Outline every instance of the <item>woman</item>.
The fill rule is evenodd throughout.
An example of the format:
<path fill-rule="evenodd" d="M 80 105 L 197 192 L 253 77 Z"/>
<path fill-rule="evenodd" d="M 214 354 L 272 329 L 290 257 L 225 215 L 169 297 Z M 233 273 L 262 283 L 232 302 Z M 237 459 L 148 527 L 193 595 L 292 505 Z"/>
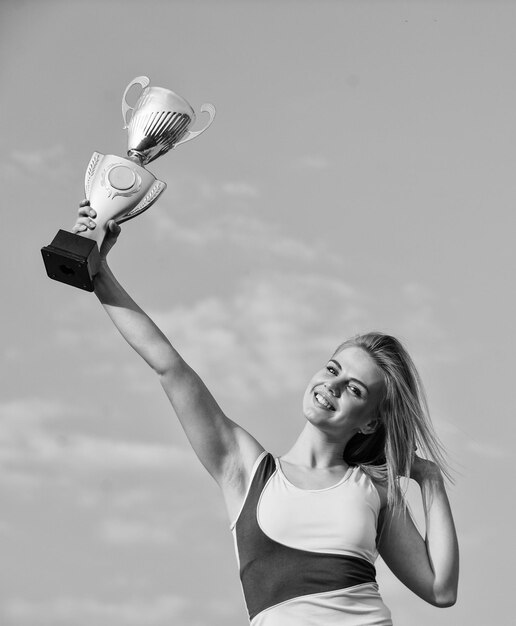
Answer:
<path fill-rule="evenodd" d="M 147 315 L 135 303 L 115 279 L 106 259 L 121 230 L 112 220 L 101 250 L 101 268 L 95 279 L 95 293 L 124 338 L 156 372 L 196 454 L 222 490 L 234 536 L 245 600 L 252 626 L 391 626 L 390 612 L 381 599 L 375 579 L 374 561 L 379 553 L 396 576 L 411 590 L 434 606 L 447 607 L 455 603 L 458 580 L 458 547 L 454 524 L 443 481 L 444 461 L 429 421 L 421 384 L 411 359 L 396 338 L 374 332 L 356 337 L 339 346 L 327 364 L 314 374 L 304 394 L 303 407 L 306 424 L 290 451 L 275 460 L 252 436 L 225 415 L 203 383 Z M 411 520 L 398 485 L 398 476 L 411 476 L 420 485 L 426 521 L 426 538 L 422 538 Z M 83 200 L 73 231 L 78 233 L 95 228 L 95 209 Z M 416 445 L 432 460 L 425 460 L 415 454 Z"/>

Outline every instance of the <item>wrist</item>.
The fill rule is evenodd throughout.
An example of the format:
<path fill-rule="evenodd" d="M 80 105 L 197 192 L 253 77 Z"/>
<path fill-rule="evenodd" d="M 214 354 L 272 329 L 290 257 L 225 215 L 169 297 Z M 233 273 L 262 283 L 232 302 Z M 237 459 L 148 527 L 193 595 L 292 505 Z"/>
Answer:
<path fill-rule="evenodd" d="M 96 280 L 101 280 L 104 278 L 109 274 L 110 270 L 108 265 L 107 260 L 104 256 L 104 258 L 101 257 L 98 271 L 95 277 Z"/>
<path fill-rule="evenodd" d="M 109 279 L 111 274 L 111 271 L 108 265 L 106 258 L 101 258 L 99 269 L 95 275 L 94 282 L 94 289 L 96 293 L 108 287 L 109 283 Z"/>

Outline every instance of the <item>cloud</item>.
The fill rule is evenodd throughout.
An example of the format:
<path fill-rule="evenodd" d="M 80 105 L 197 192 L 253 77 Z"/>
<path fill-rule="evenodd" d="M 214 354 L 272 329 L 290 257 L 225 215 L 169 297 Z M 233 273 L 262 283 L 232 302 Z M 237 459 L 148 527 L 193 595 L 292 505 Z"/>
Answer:
<path fill-rule="evenodd" d="M 35 437 L 30 446 L 33 459 L 44 464 L 58 465 L 69 470 L 84 471 L 93 471 L 109 469 L 111 471 L 169 470 L 178 467 L 189 460 L 190 454 L 186 451 L 176 446 L 153 443 L 141 443 L 107 439 L 84 435 L 62 435 L 52 436 L 43 436 Z"/>
<path fill-rule="evenodd" d="M 74 414 L 74 410 L 60 404 L 37 399 L 27 399 L 0 404 L 0 465 L 2 469 L 0 480 L 4 485 L 33 487 L 53 474 L 57 477 L 67 477 L 68 481 L 78 474 L 97 472 L 155 472 L 170 471 L 179 467 L 198 467 L 189 449 L 158 443 L 111 439 L 75 432 L 65 432 L 59 426 L 60 420 Z M 71 422 L 66 419 L 69 430 Z"/>
<path fill-rule="evenodd" d="M 19 626 L 67 626 L 79 624 L 88 624 L 88 626 L 138 626 L 168 626 L 172 623 L 181 623 L 181 619 L 187 608 L 187 601 L 175 595 L 162 595 L 157 597 L 111 601 L 80 597 L 61 597 L 45 601 L 32 601 L 20 598 L 5 601 L 2 612 L 4 617 L 3 623 Z"/>
<path fill-rule="evenodd" d="M 482 459 L 492 460 L 505 458 L 509 458 L 509 450 L 505 450 L 503 446 L 489 442 L 480 442 L 472 440 L 468 440 L 466 443 L 466 449 L 475 455 L 484 458 Z"/>
<path fill-rule="evenodd" d="M 65 149 L 61 144 L 43 148 L 36 147 L 31 150 L 13 150 L 1 164 L 0 169 L 5 178 L 29 180 L 35 178 L 43 178 L 47 181 L 59 181 L 64 179 L 72 173 Z"/>
<path fill-rule="evenodd" d="M 227 249 L 235 248 L 236 253 L 257 256 L 261 261 L 276 262 L 288 261 L 307 264 L 327 262 L 337 266 L 342 265 L 342 259 L 329 251 L 325 242 L 312 238 L 309 242 L 285 233 L 280 225 L 272 221 L 266 221 L 253 214 L 232 212 L 219 213 L 203 219 L 181 216 L 175 217 L 173 212 L 159 211 L 153 217 L 153 226 L 156 236 L 169 242 L 179 242 L 185 245 L 203 247 L 213 244 L 222 245 Z"/>
<path fill-rule="evenodd" d="M 260 259 L 289 260 L 306 263 L 329 261 L 334 263 L 340 260 L 330 253 L 326 241 L 317 239 L 312 232 L 309 242 L 284 231 L 283 225 L 269 217 L 265 218 L 249 204 L 260 195 L 259 187 L 255 183 L 247 181 L 230 181 L 214 183 L 191 175 L 183 175 L 183 177 L 173 181 L 155 209 L 149 222 L 156 238 L 169 244 L 179 242 L 185 245 L 203 247 L 213 244 L 228 248 L 235 247 L 238 253 L 258 254 Z"/>
<path fill-rule="evenodd" d="M 264 394 L 270 397 L 304 386 L 308 369 L 313 368 L 340 340 L 351 334 L 364 313 L 360 295 L 340 280 L 320 275 L 291 272 L 255 276 L 252 281 L 243 281 L 233 296 L 224 298 L 214 296 L 202 299 L 190 306 L 180 306 L 164 312 L 156 312 L 151 315 L 166 334 L 176 338 L 177 347 L 184 346 L 187 360 L 227 395 L 233 398 L 248 399 Z"/>
<path fill-rule="evenodd" d="M 140 520 L 117 518 L 112 517 L 102 522 L 100 526 L 99 533 L 102 540 L 107 543 L 117 545 L 133 545 L 137 544 L 163 546 L 177 543 L 177 533 L 171 526 L 170 519 L 166 524 L 148 520 Z"/>
<path fill-rule="evenodd" d="M 464 458 L 472 454 L 475 458 L 474 463 L 477 464 L 479 456 L 482 461 L 502 461 L 511 458 L 512 452 L 507 441 L 501 443 L 493 441 L 492 437 L 480 441 L 472 437 L 472 431 L 470 424 L 465 428 L 449 421 L 449 420 L 438 419 L 435 420 L 440 434 L 447 447 L 452 451 L 452 465 L 454 465 L 454 459 L 458 454 L 462 460 L 458 470 L 459 475 L 463 470 Z"/>
<path fill-rule="evenodd" d="M 260 190 L 258 184 L 248 180 L 230 180 L 214 182 L 196 173 L 183 171 L 182 173 L 176 173 L 173 179 L 167 181 L 167 188 L 165 193 L 159 201 L 161 205 L 170 206 L 171 210 L 175 207 L 180 207 L 187 201 L 190 210 L 197 210 L 204 209 L 211 205 L 230 199 L 239 200 L 251 200 L 260 196 Z"/>
<path fill-rule="evenodd" d="M 238 197 L 251 198 L 255 198 L 259 196 L 258 188 L 254 185 L 244 181 L 233 181 L 220 184 L 222 192 L 230 196 Z"/>
<path fill-rule="evenodd" d="M 306 154 L 308 155 L 303 155 L 297 158 L 293 161 L 293 168 L 303 170 L 322 171 L 328 169 L 331 165 L 329 160 L 325 157 L 321 155 L 315 154 Z"/>

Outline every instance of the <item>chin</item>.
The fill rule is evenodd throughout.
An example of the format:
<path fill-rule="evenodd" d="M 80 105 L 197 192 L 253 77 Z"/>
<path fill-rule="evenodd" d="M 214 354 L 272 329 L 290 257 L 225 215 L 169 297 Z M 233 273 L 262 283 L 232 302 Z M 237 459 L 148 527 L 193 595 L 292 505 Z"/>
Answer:
<path fill-rule="evenodd" d="M 310 404 L 303 407 L 303 412 L 306 420 L 315 426 L 321 425 L 327 422 L 328 416 L 327 414 Z"/>

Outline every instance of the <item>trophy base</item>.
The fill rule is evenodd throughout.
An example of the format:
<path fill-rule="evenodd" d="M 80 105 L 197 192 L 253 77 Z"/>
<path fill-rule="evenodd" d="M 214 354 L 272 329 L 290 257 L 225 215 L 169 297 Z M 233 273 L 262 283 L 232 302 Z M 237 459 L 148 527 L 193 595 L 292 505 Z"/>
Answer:
<path fill-rule="evenodd" d="M 90 292 L 94 291 L 94 277 L 100 266 L 100 256 L 97 242 L 60 229 L 49 246 L 45 246 L 41 250 L 47 274 L 52 279 Z"/>

